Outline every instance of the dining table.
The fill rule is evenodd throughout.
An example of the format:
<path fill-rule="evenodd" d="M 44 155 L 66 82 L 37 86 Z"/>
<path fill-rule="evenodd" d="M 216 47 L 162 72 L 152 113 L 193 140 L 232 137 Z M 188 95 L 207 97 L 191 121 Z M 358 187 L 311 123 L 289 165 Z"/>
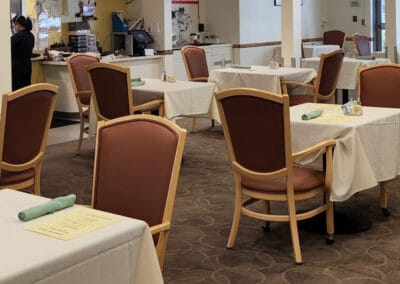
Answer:
<path fill-rule="evenodd" d="M 336 139 L 336 144 L 333 157 L 333 181 L 330 199 L 334 201 L 346 201 L 356 193 L 376 186 L 378 182 L 385 181 L 395 178 L 400 172 L 400 109 L 362 106 L 362 115 L 358 116 L 343 115 L 341 105 L 327 104 L 307 103 L 290 107 L 292 146 L 293 152 L 297 152 L 326 139 Z M 296 162 L 304 165 L 318 163 L 323 155 L 321 151 Z M 302 120 L 302 115 L 317 109 L 323 110 L 321 116 L 311 120 Z"/>
<path fill-rule="evenodd" d="M 371 57 L 371 59 L 361 59 L 349 57 L 344 57 L 342 66 L 340 71 L 339 76 L 337 83 L 337 89 L 343 89 L 343 101 L 344 103 L 348 101 L 348 90 L 356 90 L 358 82 L 358 71 L 360 67 L 365 67 L 380 64 L 390 63 L 390 59 L 386 58 L 377 58 Z M 305 58 L 301 60 L 302 67 L 308 68 L 312 68 L 318 72 L 319 68 L 320 61 L 320 57 L 314 57 L 310 58 Z"/>
<path fill-rule="evenodd" d="M 267 66 L 240 66 L 221 69 L 215 69 L 210 72 L 208 82 L 214 83 L 218 92 L 230 88 L 237 88 L 241 87 L 256 88 L 280 94 L 282 93 L 280 80 L 287 80 L 305 83 L 309 82 L 316 77 L 317 74 L 314 68 L 271 67 Z"/>
<path fill-rule="evenodd" d="M 18 217 L 18 213 L 23 210 L 46 203 L 50 200 L 44 197 L 9 189 L 2 189 L 0 193 L 0 249 L 1 253 L 0 278 L 0 283 L 16 283 L 20 284 L 37 283 L 61 284 L 78 283 L 124 283 L 128 284 L 139 283 L 164 283 L 151 234 L 148 225 L 143 221 L 100 211 L 77 205 L 25 222 L 21 221 Z M 73 231 L 81 231 L 85 226 L 90 229 L 80 234 L 68 235 L 72 238 L 63 238 Z M 95 222 L 100 222 L 101 226 L 94 226 Z M 111 223 L 104 222 L 112 219 Z"/>
<path fill-rule="evenodd" d="M 304 58 L 320 57 L 322 53 L 330 52 L 341 48 L 340 47 L 339 45 L 330 44 L 312 43 L 304 43 L 302 47 L 303 48 L 303 52 Z"/>

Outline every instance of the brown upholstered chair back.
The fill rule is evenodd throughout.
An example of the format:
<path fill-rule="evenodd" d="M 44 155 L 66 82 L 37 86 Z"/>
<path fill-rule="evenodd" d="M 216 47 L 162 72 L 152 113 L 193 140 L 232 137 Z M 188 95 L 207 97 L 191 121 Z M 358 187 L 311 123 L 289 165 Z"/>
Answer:
<path fill-rule="evenodd" d="M 184 46 L 181 50 L 182 55 L 185 65 L 187 75 L 189 81 L 198 78 L 206 78 L 202 81 L 206 81 L 209 75 L 206 57 L 205 50 L 199 47 L 193 46 Z"/>
<path fill-rule="evenodd" d="M 99 62 L 99 58 L 93 56 L 82 54 L 75 54 L 67 58 L 67 63 L 70 69 L 70 75 L 73 82 L 74 93 L 85 91 L 90 91 L 90 85 L 88 73 L 85 67 L 93 63 Z M 81 103 L 85 105 L 89 105 L 90 101 L 90 95 L 80 96 Z"/>
<path fill-rule="evenodd" d="M 2 147 L 2 160 L 8 163 L 15 164 L 22 164 L 30 161 L 37 156 L 40 152 L 44 150 L 47 138 L 47 135 L 54 109 L 55 101 L 58 90 L 58 87 L 50 84 L 36 84 L 24 88 L 12 93 L 3 96 L 3 101 L 1 119 L 3 133 L 1 135 L 3 140 Z"/>
<path fill-rule="evenodd" d="M 94 96 L 94 103 L 96 111 L 101 120 L 104 119 L 111 119 L 132 114 L 132 93 L 130 83 L 130 72 L 129 68 L 107 63 L 94 63 L 87 67 L 89 74 L 91 89 Z"/>
<path fill-rule="evenodd" d="M 317 88 L 319 95 L 324 96 L 328 96 L 332 95 L 335 91 L 343 60 L 344 56 L 344 52 L 340 49 L 327 53 L 321 55 L 320 68 L 317 80 L 319 84 Z"/>
<path fill-rule="evenodd" d="M 400 65 L 396 64 L 383 64 L 367 67 L 360 70 L 358 83 L 359 85 L 358 90 L 360 99 L 362 105 L 371 106 L 400 108 L 400 98 L 399 94 L 400 88 Z"/>
<path fill-rule="evenodd" d="M 217 94 L 217 101 L 224 131 L 232 161 L 236 161 L 242 166 L 250 170 L 258 172 L 272 172 L 286 167 L 286 154 L 292 155 L 285 152 L 285 135 L 284 104 L 278 100 L 282 100 L 282 96 L 259 90 L 242 88 L 244 89 L 229 89 Z M 288 100 L 287 95 L 283 96 Z M 272 96 L 275 100 L 270 99 Z"/>
<path fill-rule="evenodd" d="M 345 39 L 345 34 L 343 31 L 335 30 L 331 30 L 323 33 L 323 44 L 339 45 L 341 49 L 343 47 Z"/>
<path fill-rule="evenodd" d="M 93 191 L 93 204 L 94 208 L 144 220 L 151 226 L 162 223 L 167 198 L 174 166 L 179 166 L 180 162 L 176 165 L 175 161 L 178 149 L 178 134 L 166 124 L 159 122 L 163 118 L 136 115 L 123 118 L 121 121 L 108 121 L 109 124 L 98 128 Z"/>
<path fill-rule="evenodd" d="M 363 35 L 356 34 L 354 35 L 353 36 L 353 40 L 357 50 L 359 56 L 370 56 L 371 54 L 371 52 L 370 41 L 368 37 Z"/>

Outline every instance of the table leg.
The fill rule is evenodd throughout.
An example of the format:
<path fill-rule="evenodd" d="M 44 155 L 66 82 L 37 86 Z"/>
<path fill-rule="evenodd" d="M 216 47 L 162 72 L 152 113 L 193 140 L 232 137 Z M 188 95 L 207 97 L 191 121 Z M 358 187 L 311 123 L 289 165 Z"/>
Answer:
<path fill-rule="evenodd" d="M 348 89 L 342 89 L 342 104 L 344 104 L 348 102 L 349 97 L 349 93 Z"/>

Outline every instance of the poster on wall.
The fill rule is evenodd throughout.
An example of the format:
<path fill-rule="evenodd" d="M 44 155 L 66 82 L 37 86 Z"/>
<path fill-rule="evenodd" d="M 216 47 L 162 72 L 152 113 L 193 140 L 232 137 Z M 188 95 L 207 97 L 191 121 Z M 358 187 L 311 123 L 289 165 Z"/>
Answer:
<path fill-rule="evenodd" d="M 172 0 L 172 40 L 174 46 L 181 46 L 186 44 L 190 44 L 190 33 L 198 33 L 199 15 L 199 1 Z"/>

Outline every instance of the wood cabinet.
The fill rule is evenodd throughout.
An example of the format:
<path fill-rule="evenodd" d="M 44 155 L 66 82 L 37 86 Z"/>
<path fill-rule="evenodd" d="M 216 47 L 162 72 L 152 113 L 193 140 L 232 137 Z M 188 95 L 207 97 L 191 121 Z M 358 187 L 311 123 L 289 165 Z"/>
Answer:
<path fill-rule="evenodd" d="M 205 50 L 209 71 L 216 69 L 228 67 L 233 63 L 233 53 L 231 44 L 214 44 L 216 45 L 200 46 Z M 180 50 L 175 50 L 173 53 L 173 73 L 177 80 L 187 80 L 186 70 L 183 62 L 182 55 Z"/>

